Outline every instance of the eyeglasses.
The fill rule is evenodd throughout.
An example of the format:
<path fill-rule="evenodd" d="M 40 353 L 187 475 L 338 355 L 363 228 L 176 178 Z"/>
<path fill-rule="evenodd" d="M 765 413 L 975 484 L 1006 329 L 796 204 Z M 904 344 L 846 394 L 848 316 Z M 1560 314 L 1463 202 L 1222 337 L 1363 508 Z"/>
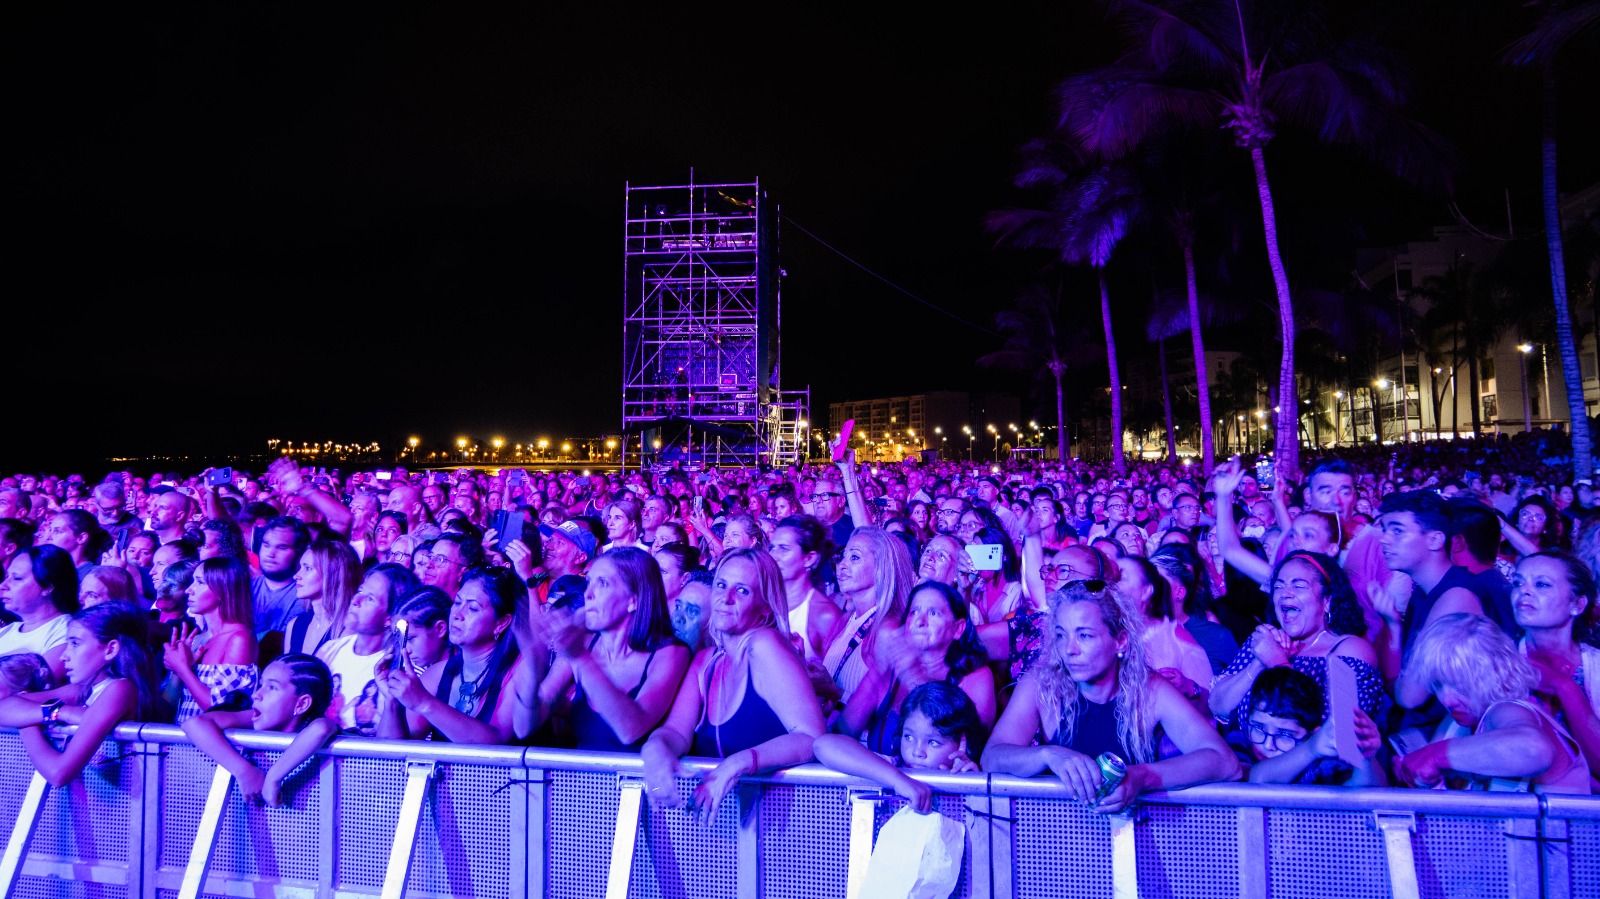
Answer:
<path fill-rule="evenodd" d="M 843 496 L 843 494 L 835 492 L 816 492 L 811 495 L 811 500 L 814 502 L 822 501 Z"/>
<path fill-rule="evenodd" d="M 1074 574 L 1085 574 L 1066 564 L 1054 565 L 1046 564 L 1039 567 L 1039 576 L 1043 579 L 1049 578 L 1053 575 L 1057 578 L 1065 578 Z"/>
<path fill-rule="evenodd" d="M 1268 746 L 1280 752 L 1292 749 L 1300 743 L 1303 738 L 1287 732 L 1281 731 L 1267 732 L 1263 726 L 1252 721 L 1248 727 L 1249 738 L 1253 744 Z"/>
<path fill-rule="evenodd" d="M 937 512 L 937 517 L 941 518 L 954 517 L 959 517 L 961 510 L 959 509 L 939 509 Z"/>
<path fill-rule="evenodd" d="M 1174 507 L 1174 511 L 1184 512 L 1199 511 L 1200 506 L 1196 504 L 1182 504 Z"/>
<path fill-rule="evenodd" d="M 430 566 L 436 564 L 444 564 L 463 565 L 461 561 L 450 556 L 430 552 L 420 554 L 416 557 L 416 561 L 425 566 Z"/>

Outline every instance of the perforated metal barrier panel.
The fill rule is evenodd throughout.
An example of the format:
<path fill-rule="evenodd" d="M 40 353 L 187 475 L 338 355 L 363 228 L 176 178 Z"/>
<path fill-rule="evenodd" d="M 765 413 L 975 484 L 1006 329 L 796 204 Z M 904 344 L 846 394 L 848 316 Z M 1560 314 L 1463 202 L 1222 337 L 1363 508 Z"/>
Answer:
<path fill-rule="evenodd" d="M 403 894 L 416 897 L 599 897 L 617 869 L 627 878 L 614 886 L 629 897 L 847 899 L 852 789 L 863 785 L 815 767 L 796 769 L 731 793 L 714 821 L 702 826 L 692 809 L 643 806 L 628 865 L 612 866 L 620 786 L 640 776 L 638 758 L 341 740 L 291 777 L 282 809 L 246 804 L 234 790 L 221 811 L 204 896 L 376 897 L 384 888 L 411 761 L 429 771 Z M 1391 790 L 1346 791 L 1222 784 L 1157 798 L 1137 808 L 1121 862 L 1113 864 L 1113 821 L 1069 800 L 1049 781 L 947 776 L 936 780 L 939 812 L 967 824 L 968 843 L 956 897 L 1329 897 L 1381 897 L 1411 883 L 1422 897 L 1600 897 L 1600 798 L 1508 796 Z M 37 818 L 33 843 L 10 895 L 21 897 L 175 897 L 191 855 L 215 766 L 172 729 L 147 726 L 119 731 L 77 783 L 48 793 Z M 33 767 L 14 734 L 0 734 L 0 822 L 17 820 Z M 867 791 L 876 808 L 874 832 L 901 806 L 900 800 Z M 253 737 L 249 754 L 264 767 L 277 757 L 271 738 Z M 697 782 L 683 778 L 677 785 L 686 800 Z"/>

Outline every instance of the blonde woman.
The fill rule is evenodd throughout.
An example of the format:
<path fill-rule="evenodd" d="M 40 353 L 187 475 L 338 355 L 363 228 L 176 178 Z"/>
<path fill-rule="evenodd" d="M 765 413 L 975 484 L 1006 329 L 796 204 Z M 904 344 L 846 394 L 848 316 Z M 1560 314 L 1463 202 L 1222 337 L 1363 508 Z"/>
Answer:
<path fill-rule="evenodd" d="M 1139 616 L 1127 611 L 1104 581 L 1074 581 L 1051 595 L 1049 617 L 1052 631 L 1039 662 L 1022 680 L 997 724 L 982 758 L 984 770 L 1031 778 L 1048 770 L 1060 778 L 1074 799 L 1095 803 L 1097 812 L 1119 812 L 1144 793 L 1239 778 L 1240 765 L 1210 723 L 1165 679 L 1145 666 Z M 1096 759 L 1109 752 L 1126 763 L 1126 777 L 1102 798 L 1096 799 L 1104 779 Z M 1180 754 L 1163 760 L 1157 756 L 1158 728 L 1176 745 Z"/>

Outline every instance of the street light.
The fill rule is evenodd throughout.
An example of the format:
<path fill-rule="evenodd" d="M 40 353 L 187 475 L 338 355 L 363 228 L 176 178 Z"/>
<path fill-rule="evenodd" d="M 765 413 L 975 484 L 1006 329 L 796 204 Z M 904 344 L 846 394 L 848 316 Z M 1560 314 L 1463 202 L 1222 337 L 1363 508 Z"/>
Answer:
<path fill-rule="evenodd" d="M 1525 342 L 1517 345 L 1516 349 L 1521 353 L 1520 375 L 1523 407 L 1524 433 L 1531 431 L 1531 417 L 1532 413 L 1531 400 L 1528 387 L 1528 356 L 1533 349 L 1533 345 Z"/>
<path fill-rule="evenodd" d="M 992 459 L 998 462 L 998 446 L 999 434 L 995 425 L 993 423 L 986 425 L 987 432 L 994 436 L 994 444 L 992 452 Z"/>

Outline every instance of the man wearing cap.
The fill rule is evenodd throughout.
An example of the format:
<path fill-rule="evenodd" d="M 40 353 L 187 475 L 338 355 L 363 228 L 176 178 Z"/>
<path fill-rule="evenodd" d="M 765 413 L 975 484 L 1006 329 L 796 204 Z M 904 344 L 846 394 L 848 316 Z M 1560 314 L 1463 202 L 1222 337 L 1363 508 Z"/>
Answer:
<path fill-rule="evenodd" d="M 569 575 L 584 576 L 598 549 L 598 542 L 595 536 L 581 521 L 568 520 L 557 526 L 540 525 L 539 530 L 543 543 L 543 563 L 528 583 L 530 591 L 541 602 L 549 602 L 551 595 L 551 585 L 558 579 Z"/>

